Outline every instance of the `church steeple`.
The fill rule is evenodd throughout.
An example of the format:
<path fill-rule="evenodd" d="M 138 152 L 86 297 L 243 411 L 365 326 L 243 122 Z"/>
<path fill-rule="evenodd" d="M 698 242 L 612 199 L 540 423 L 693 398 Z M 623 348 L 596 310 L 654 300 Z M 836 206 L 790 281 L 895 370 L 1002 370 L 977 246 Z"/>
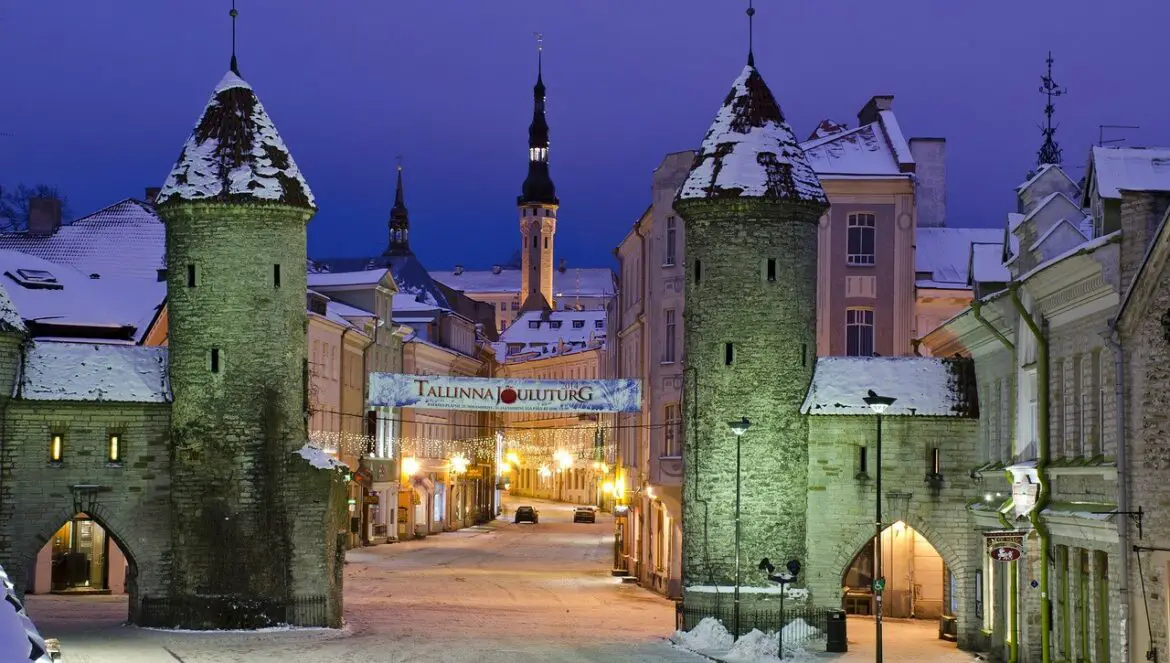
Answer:
<path fill-rule="evenodd" d="M 550 310 L 555 306 L 553 278 L 554 270 L 554 249 L 557 214 L 559 203 L 549 172 L 548 156 L 549 129 L 545 116 L 545 88 L 542 69 L 543 38 L 537 32 L 538 54 L 538 74 L 534 92 L 534 108 L 533 119 L 529 129 L 529 170 L 518 202 L 521 237 L 521 288 L 522 310 Z"/>
<path fill-rule="evenodd" d="M 518 205 L 537 203 L 558 204 L 555 188 L 550 176 L 548 159 L 549 143 L 549 128 L 545 112 L 546 90 L 542 74 L 543 38 L 538 34 L 538 75 L 534 90 L 534 104 L 533 117 L 529 129 L 529 160 L 528 173 L 522 188 L 522 194 L 519 198 Z"/>
<path fill-rule="evenodd" d="M 384 255 L 408 254 L 412 252 L 409 246 L 409 227 L 410 223 L 407 208 L 404 202 L 403 177 L 403 168 L 400 161 L 397 167 L 397 179 L 394 205 L 391 210 L 389 222 L 390 239 L 388 248 Z"/>

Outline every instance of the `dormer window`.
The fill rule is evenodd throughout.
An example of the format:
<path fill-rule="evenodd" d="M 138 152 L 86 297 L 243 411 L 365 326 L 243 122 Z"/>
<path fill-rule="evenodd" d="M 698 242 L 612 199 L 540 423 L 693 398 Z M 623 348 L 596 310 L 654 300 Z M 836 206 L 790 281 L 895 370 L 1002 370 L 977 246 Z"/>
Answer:
<path fill-rule="evenodd" d="M 531 329 L 539 329 L 540 324 L 539 321 L 529 321 L 528 326 Z"/>
<path fill-rule="evenodd" d="M 596 319 L 594 325 L 595 329 L 600 329 L 604 328 L 604 320 L 598 319 L 597 321 Z"/>
<path fill-rule="evenodd" d="M 572 325 L 573 329 L 580 329 L 584 328 L 585 320 L 573 320 Z"/>
<path fill-rule="evenodd" d="M 551 329 L 560 329 L 562 326 L 562 321 L 558 321 L 554 320 L 549 323 Z"/>
<path fill-rule="evenodd" d="M 5 272 L 8 276 L 24 287 L 32 289 L 63 289 L 63 285 L 59 283 L 57 278 L 50 272 L 45 270 L 29 269 L 18 269 L 13 272 Z"/>

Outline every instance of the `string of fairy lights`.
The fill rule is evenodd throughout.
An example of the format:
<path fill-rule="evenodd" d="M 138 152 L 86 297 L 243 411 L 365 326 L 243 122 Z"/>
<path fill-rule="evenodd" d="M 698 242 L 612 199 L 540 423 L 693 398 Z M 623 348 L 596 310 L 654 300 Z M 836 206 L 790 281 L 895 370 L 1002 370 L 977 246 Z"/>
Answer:
<path fill-rule="evenodd" d="M 463 436 L 455 430 L 451 438 L 401 435 L 402 423 L 411 423 L 398 416 L 377 416 L 377 424 L 393 423 L 392 456 L 405 458 L 436 459 L 467 458 L 478 464 L 500 462 L 500 455 L 511 456 L 512 464 L 534 467 L 563 466 L 570 464 L 612 461 L 617 451 L 616 431 L 623 429 L 649 429 L 664 428 L 670 424 L 621 424 L 592 422 L 570 425 L 489 426 L 451 422 L 443 424 L 451 429 L 472 429 L 479 435 Z M 357 458 L 369 454 L 376 444 L 375 437 L 360 432 L 339 430 L 310 430 L 309 439 L 314 445 L 346 457 Z M 332 411 L 320 411 L 324 418 L 347 418 L 360 420 L 359 427 L 371 421 L 362 415 Z M 491 428 L 499 433 L 483 436 L 485 428 Z"/>

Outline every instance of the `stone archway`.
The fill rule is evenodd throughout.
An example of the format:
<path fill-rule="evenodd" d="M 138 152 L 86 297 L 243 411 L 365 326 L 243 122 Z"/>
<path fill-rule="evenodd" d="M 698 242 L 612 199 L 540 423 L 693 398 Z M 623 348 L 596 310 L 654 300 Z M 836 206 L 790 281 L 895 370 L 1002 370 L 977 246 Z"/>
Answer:
<path fill-rule="evenodd" d="M 111 543 L 119 548 L 127 563 L 125 586 L 128 602 L 128 620 L 135 624 L 142 604 L 142 587 L 161 587 L 165 571 L 162 567 L 161 549 L 155 539 L 155 534 L 161 533 L 163 541 L 169 541 L 166 523 L 150 523 L 131 519 L 129 514 L 123 514 L 95 499 L 70 499 L 67 504 L 60 504 L 44 510 L 44 515 L 37 519 L 35 526 L 26 529 L 32 536 L 25 535 L 13 543 L 15 564 L 13 576 L 18 592 L 22 594 L 27 590 L 30 571 L 36 563 L 38 554 L 61 527 L 83 513 L 100 526 Z"/>
<path fill-rule="evenodd" d="M 959 647 L 965 647 L 975 617 L 971 588 L 974 582 L 977 562 L 973 562 L 968 547 L 967 528 L 964 522 L 950 522 L 940 527 L 908 509 L 893 509 L 891 513 L 883 514 L 883 521 L 891 524 L 887 528 L 900 521 L 920 535 L 937 552 L 953 580 L 953 587 L 944 585 L 943 614 L 951 614 L 950 605 L 954 606 L 953 616 L 955 620 Z M 842 531 L 842 542 L 832 550 L 831 559 L 825 565 L 835 574 L 836 592 L 829 597 L 822 596 L 818 602 L 828 605 L 840 606 L 844 593 L 838 582 L 857 554 L 873 539 L 874 533 L 872 527 L 864 526 Z"/>

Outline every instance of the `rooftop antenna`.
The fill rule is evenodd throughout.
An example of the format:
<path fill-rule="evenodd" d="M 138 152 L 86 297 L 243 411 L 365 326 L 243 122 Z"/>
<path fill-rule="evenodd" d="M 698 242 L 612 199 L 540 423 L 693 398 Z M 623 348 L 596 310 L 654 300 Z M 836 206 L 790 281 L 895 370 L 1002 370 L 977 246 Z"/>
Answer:
<path fill-rule="evenodd" d="M 1053 126 L 1052 119 L 1055 109 L 1053 102 L 1054 97 L 1063 96 L 1068 90 L 1057 85 L 1052 76 L 1052 67 L 1054 60 L 1050 50 L 1046 62 L 1047 67 L 1046 73 L 1042 78 L 1042 84 L 1039 89 L 1040 93 L 1046 96 L 1047 103 L 1045 108 L 1046 124 L 1042 127 L 1042 134 L 1045 138 L 1044 142 L 1038 153 L 1038 165 L 1052 164 L 1059 165 L 1062 160 L 1062 151 L 1054 139 L 1057 126 Z"/>
<path fill-rule="evenodd" d="M 542 63 L 543 41 L 543 34 L 540 32 L 533 32 L 533 35 L 536 40 L 538 53 L 538 79 L 542 78 Z"/>
<path fill-rule="evenodd" d="M 1105 140 L 1105 129 L 1132 130 L 1140 129 L 1140 126 L 1130 125 L 1115 125 L 1103 124 L 1098 126 L 1099 130 L 1099 137 L 1097 145 L 1102 146 L 1124 142 L 1127 139 L 1123 137 Z"/>
<path fill-rule="evenodd" d="M 230 65 L 230 69 L 235 75 L 240 76 L 236 52 L 236 25 L 238 14 L 235 4 L 235 0 L 232 0 L 232 7 L 229 13 L 232 24 L 232 51 Z"/>
<path fill-rule="evenodd" d="M 753 0 L 749 0 L 749 6 L 746 12 L 749 20 L 749 43 L 748 66 L 753 67 L 755 66 L 754 55 L 754 20 L 755 10 L 753 4 Z"/>

